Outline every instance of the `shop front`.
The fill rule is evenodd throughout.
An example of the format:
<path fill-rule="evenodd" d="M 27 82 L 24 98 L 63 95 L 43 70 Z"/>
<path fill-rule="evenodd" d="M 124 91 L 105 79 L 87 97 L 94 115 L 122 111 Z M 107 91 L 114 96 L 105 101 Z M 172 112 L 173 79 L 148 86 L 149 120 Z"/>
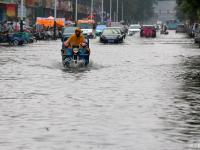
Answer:
<path fill-rule="evenodd" d="M 0 3 L 0 22 L 7 20 L 6 19 L 6 4 Z"/>
<path fill-rule="evenodd" d="M 15 1 L 9 0 L 0 0 L 0 22 L 6 21 L 9 20 L 7 21 L 12 21 L 16 19 L 17 15 L 17 7 L 16 3 L 13 2 Z"/>

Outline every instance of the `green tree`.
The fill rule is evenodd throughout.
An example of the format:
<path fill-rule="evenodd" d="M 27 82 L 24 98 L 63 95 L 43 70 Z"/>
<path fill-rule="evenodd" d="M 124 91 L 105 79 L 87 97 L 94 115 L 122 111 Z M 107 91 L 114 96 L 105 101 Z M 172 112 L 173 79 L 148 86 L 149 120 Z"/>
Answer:
<path fill-rule="evenodd" d="M 177 16 L 181 19 L 188 19 L 192 21 L 192 22 L 195 21 L 199 20 L 200 18 L 200 4 L 199 0 L 177 0 Z"/>

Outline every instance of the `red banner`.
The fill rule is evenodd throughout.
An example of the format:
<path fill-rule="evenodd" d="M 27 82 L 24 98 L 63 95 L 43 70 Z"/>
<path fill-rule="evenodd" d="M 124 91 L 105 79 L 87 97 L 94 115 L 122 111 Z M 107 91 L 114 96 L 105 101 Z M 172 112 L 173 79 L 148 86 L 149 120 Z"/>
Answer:
<path fill-rule="evenodd" d="M 15 17 L 16 15 L 16 5 L 14 4 L 7 4 L 6 7 L 6 13 L 8 17 Z"/>

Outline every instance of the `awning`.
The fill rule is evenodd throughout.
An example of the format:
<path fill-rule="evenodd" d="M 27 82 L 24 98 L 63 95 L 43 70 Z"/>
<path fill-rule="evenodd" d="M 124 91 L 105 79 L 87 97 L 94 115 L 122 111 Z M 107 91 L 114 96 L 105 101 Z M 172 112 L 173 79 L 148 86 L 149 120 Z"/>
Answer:
<path fill-rule="evenodd" d="M 37 17 L 36 25 L 37 24 L 38 25 L 42 25 L 46 27 L 53 27 L 54 25 L 54 17 L 51 16 L 47 18 Z M 57 27 L 61 27 L 65 26 L 65 19 L 63 18 L 56 18 L 56 25 Z"/>

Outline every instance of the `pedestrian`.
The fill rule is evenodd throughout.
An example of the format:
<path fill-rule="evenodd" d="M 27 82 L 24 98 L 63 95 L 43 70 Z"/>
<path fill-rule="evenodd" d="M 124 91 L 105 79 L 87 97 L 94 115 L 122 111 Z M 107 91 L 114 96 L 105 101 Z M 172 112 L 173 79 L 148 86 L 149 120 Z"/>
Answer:
<path fill-rule="evenodd" d="M 13 33 L 14 29 L 13 28 L 13 23 L 11 22 L 8 26 L 8 33 Z"/>
<path fill-rule="evenodd" d="M 3 32 L 7 32 L 8 30 L 7 26 L 8 27 L 7 21 L 4 21 L 3 26 Z"/>

